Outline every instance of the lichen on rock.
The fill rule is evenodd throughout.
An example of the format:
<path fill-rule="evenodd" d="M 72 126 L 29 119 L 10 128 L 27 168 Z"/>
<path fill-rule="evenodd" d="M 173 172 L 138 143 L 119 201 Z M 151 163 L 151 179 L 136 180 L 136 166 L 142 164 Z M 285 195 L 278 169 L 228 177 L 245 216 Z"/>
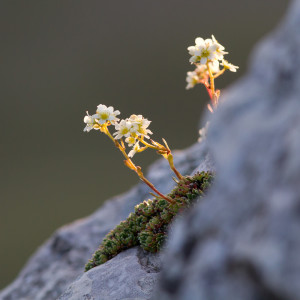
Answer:
<path fill-rule="evenodd" d="M 175 215 L 193 204 L 196 198 L 200 199 L 204 196 L 214 177 L 212 172 L 204 171 L 191 176 L 187 176 L 178 182 L 176 187 L 167 195 L 174 200 L 174 203 L 170 203 L 159 197 L 152 200 L 148 200 L 141 203 L 136 206 L 134 212 L 130 214 L 126 220 L 122 222 L 106 235 L 98 249 L 94 254 L 92 258 L 86 265 L 85 270 L 87 271 L 95 267 L 104 263 L 115 256 L 122 251 L 134 246 L 139 245 L 145 250 L 151 252 L 158 252 L 161 248 L 166 238 L 168 227 Z"/>

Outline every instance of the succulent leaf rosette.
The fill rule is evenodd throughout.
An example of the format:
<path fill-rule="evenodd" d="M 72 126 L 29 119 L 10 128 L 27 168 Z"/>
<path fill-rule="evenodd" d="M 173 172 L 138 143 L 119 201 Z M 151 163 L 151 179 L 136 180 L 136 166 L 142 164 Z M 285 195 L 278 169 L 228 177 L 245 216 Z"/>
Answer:
<path fill-rule="evenodd" d="M 209 172 L 202 172 L 191 176 L 186 176 L 181 179 L 173 190 L 168 195 L 175 203 L 170 203 L 163 198 L 157 197 L 154 199 L 145 201 L 136 206 L 133 213 L 131 213 L 125 221 L 123 221 L 107 234 L 93 256 L 88 262 L 85 267 L 86 271 L 104 263 L 123 251 L 131 247 L 138 245 L 147 251 L 154 253 L 159 251 L 163 246 L 167 236 L 169 226 L 173 219 L 178 213 L 191 206 L 196 202 L 201 202 L 213 180 L 213 173 Z"/>

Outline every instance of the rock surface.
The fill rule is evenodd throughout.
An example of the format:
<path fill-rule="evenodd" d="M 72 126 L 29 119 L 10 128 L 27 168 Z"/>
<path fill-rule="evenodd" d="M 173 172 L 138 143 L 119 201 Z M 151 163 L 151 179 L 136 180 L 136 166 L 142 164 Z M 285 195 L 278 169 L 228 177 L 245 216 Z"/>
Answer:
<path fill-rule="evenodd" d="M 134 247 L 121 253 L 108 262 L 93 269 L 86 273 L 73 283 L 68 288 L 58 300 L 96 299 L 107 300 L 136 299 L 150 299 L 152 295 L 154 286 L 157 280 L 158 274 L 160 270 L 161 262 L 159 256 L 145 252 L 140 247 Z"/>
<path fill-rule="evenodd" d="M 159 283 L 159 288 L 154 299 L 253 300 L 300 300 L 300 132 L 300 1 L 294 1 L 285 19 L 277 30 L 273 33 L 258 46 L 252 59 L 251 69 L 247 76 L 226 92 L 219 110 L 213 116 L 207 136 L 207 142 L 216 163 L 217 178 L 206 200 L 185 216 L 176 222 L 165 252 L 164 266 Z"/>
<path fill-rule="evenodd" d="M 13 283 L 0 292 L 0 300 L 49 300 L 55 299 L 61 295 L 66 289 L 79 275 L 83 274 L 85 264 L 91 257 L 105 235 L 122 220 L 124 220 L 133 209 L 135 205 L 150 197 L 148 188 L 144 184 L 139 184 L 128 192 L 107 201 L 100 209 L 90 216 L 84 219 L 75 222 L 60 229 L 43 245 L 38 250 L 32 257 Z M 183 151 L 179 151 L 175 153 L 175 163 L 179 170 L 184 174 L 189 174 L 198 166 L 201 160 L 208 161 L 207 149 L 203 145 L 195 144 L 195 145 Z M 171 173 L 166 160 L 160 159 L 150 167 L 147 177 L 152 182 L 164 193 L 168 192 L 174 184 Z M 147 280 L 152 276 L 153 282 L 158 274 L 151 272 Z M 135 252 L 126 252 L 129 256 L 133 253 L 132 259 L 136 258 Z M 111 286 L 107 286 L 107 290 L 111 289 Z"/>

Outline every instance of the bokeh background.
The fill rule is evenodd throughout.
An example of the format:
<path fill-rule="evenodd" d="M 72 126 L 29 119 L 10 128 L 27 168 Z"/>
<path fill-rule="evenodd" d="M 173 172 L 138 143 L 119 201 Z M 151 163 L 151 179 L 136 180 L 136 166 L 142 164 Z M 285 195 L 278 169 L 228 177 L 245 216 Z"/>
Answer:
<path fill-rule="evenodd" d="M 193 45 L 195 36 L 208 37 L 213 33 L 230 53 L 227 57 L 229 61 L 240 66 L 238 74 L 227 73 L 217 81 L 217 87 L 222 88 L 236 80 L 245 73 L 248 57 L 253 45 L 277 23 L 287 7 L 288 1 L 278 0 L 209 0 L 162 0 L 62 1 L 0 1 L 0 61 L 1 125 L 0 256 L 0 289 L 8 284 L 15 276 L 35 249 L 59 226 L 91 213 L 100 206 L 102 202 L 112 196 L 125 191 L 138 182 L 138 178 L 123 165 L 121 156 L 106 137 L 97 132 L 83 133 L 83 119 L 86 109 L 93 113 L 99 103 L 113 106 L 121 111 L 124 118 L 133 113 L 142 114 L 152 120 L 151 128 L 156 138 L 165 137 L 172 148 L 182 149 L 197 141 L 199 120 L 208 97 L 202 86 L 186 92 L 185 85 L 186 72 L 192 69 L 188 61 L 187 47 Z M 154 152 L 137 155 L 137 162 L 145 167 L 157 158 Z"/>

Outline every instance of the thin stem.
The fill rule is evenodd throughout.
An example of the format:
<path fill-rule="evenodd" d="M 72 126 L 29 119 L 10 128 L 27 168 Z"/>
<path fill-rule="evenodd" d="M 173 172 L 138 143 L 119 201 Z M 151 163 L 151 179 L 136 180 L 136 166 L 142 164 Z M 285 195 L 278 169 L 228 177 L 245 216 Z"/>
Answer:
<path fill-rule="evenodd" d="M 167 201 L 171 203 L 175 203 L 175 201 L 169 197 L 165 196 L 157 190 L 153 184 L 147 179 L 144 176 L 142 172 L 140 167 L 135 166 L 135 165 L 132 161 L 128 156 L 125 150 L 119 142 L 115 140 L 115 139 L 110 133 L 107 127 L 107 125 L 104 130 L 104 131 L 108 137 L 112 140 L 117 147 L 122 153 L 126 159 L 126 161 L 129 163 L 125 165 L 135 171 L 136 173 L 144 183 L 148 185 L 151 189 L 161 197 Z"/>
<path fill-rule="evenodd" d="M 203 82 L 203 86 L 204 85 L 211 100 L 212 100 L 212 96 L 210 88 L 208 83 L 207 82 Z"/>
<path fill-rule="evenodd" d="M 127 160 L 134 165 L 134 164 L 128 156 L 125 150 L 117 140 L 115 140 L 115 139 L 110 133 L 107 127 L 106 128 L 106 132 L 105 132 L 108 136 L 114 143 L 119 149 Z"/>
<path fill-rule="evenodd" d="M 161 150 L 161 149 L 155 146 L 148 143 L 142 139 L 138 137 L 137 139 L 146 146 L 152 149 L 157 150 Z"/>
<path fill-rule="evenodd" d="M 136 151 L 139 153 L 144 151 L 149 147 L 146 146 L 144 147 L 142 147 L 138 150 Z"/>
<path fill-rule="evenodd" d="M 227 70 L 224 68 L 212 77 L 214 77 L 215 80 L 217 78 L 225 72 Z"/>
<path fill-rule="evenodd" d="M 212 103 L 215 108 L 217 105 L 217 103 L 215 95 L 215 90 L 214 77 L 211 70 L 209 63 L 208 61 L 207 64 L 206 63 L 208 69 L 210 80 L 210 87 L 212 95 Z"/>
<path fill-rule="evenodd" d="M 209 74 L 210 80 L 210 87 L 212 91 L 212 93 L 213 95 L 215 91 L 214 78 L 214 77 L 211 70 L 209 63 L 207 61 L 207 66 Z"/>
<path fill-rule="evenodd" d="M 158 151 L 162 151 L 161 150 L 166 152 L 166 156 L 164 155 L 163 155 L 168 161 L 171 169 L 175 174 L 178 178 L 178 179 L 182 179 L 183 177 L 177 169 L 175 168 L 173 160 L 173 156 L 170 149 L 165 147 L 162 147 L 154 146 L 148 143 L 142 139 L 140 138 L 138 138 L 139 141 L 148 147 L 154 149 Z"/>
<path fill-rule="evenodd" d="M 156 189 L 153 184 L 142 175 L 142 178 L 140 175 L 141 180 L 145 183 L 156 193 L 164 199 L 171 203 L 175 203 L 175 200 L 174 200 L 170 198 L 165 196 Z"/>
<path fill-rule="evenodd" d="M 168 155 L 168 160 L 170 167 L 175 174 L 179 180 L 183 179 L 183 177 L 177 169 L 175 168 L 173 160 L 173 156 L 171 152 Z"/>

